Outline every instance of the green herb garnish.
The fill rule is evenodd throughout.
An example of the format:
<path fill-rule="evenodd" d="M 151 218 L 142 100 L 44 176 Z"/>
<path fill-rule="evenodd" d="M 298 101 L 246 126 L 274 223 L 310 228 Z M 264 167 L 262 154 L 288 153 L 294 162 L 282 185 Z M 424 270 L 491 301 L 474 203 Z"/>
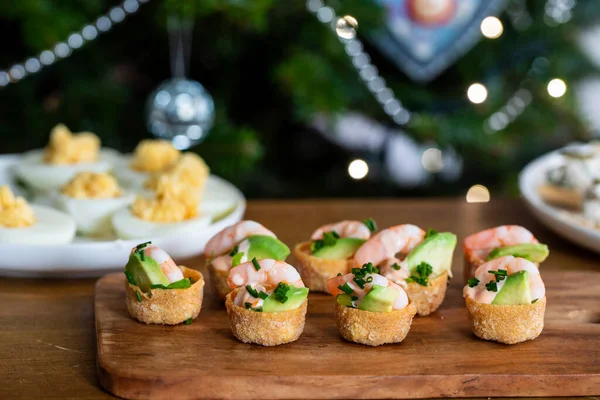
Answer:
<path fill-rule="evenodd" d="M 342 274 L 340 273 L 338 273 L 337 276 L 342 276 Z"/>
<path fill-rule="evenodd" d="M 485 285 L 487 290 L 489 291 L 496 292 L 498 291 L 497 286 L 497 282 L 495 281 L 490 281 Z"/>
<path fill-rule="evenodd" d="M 534 299 L 531 303 L 531 304 L 535 304 L 539 299 L 540 298 L 538 298 Z"/>
<path fill-rule="evenodd" d="M 258 298 L 259 296 L 259 294 L 257 290 L 253 288 L 249 285 L 248 286 L 247 284 L 246 289 L 251 296 L 255 298 Z"/>
<path fill-rule="evenodd" d="M 339 289 L 345 293 L 345 294 L 350 295 L 354 292 L 352 288 L 349 286 L 347 282 L 342 285 L 338 286 L 338 290 Z"/>
<path fill-rule="evenodd" d="M 124 270 L 124 273 L 129 283 L 133 285 L 136 285 L 135 281 L 132 276 L 131 276 L 127 270 Z"/>
<path fill-rule="evenodd" d="M 429 278 L 428 277 L 432 274 L 433 270 L 432 266 L 426 262 L 421 262 L 415 269 L 416 274 L 412 273 L 410 277 L 406 279 L 406 282 L 414 282 L 419 284 L 423 286 L 428 286 L 429 282 Z"/>
<path fill-rule="evenodd" d="M 266 300 L 268 298 L 268 294 L 264 292 L 260 291 L 259 293 L 258 291 L 258 297 L 264 300 Z"/>
<path fill-rule="evenodd" d="M 320 249 L 324 247 L 328 247 L 332 246 L 336 244 L 338 239 L 340 238 L 337 232 L 332 231 L 330 232 L 323 232 L 322 239 L 314 240 L 311 244 L 311 252 L 313 253 Z"/>
<path fill-rule="evenodd" d="M 354 301 L 358 300 L 358 296 L 351 296 L 351 300 Z"/>
<path fill-rule="evenodd" d="M 252 263 L 256 271 L 258 271 L 262 268 L 261 267 L 259 263 L 256 258 L 253 258 L 252 261 Z"/>
<path fill-rule="evenodd" d="M 186 320 L 185 323 L 187 325 L 191 325 L 193 321 L 193 318 L 190 318 Z"/>
<path fill-rule="evenodd" d="M 139 302 L 142 302 L 143 299 L 142 298 L 141 293 L 140 295 L 139 291 L 136 290 L 136 292 L 135 290 L 136 296 Z"/>
<path fill-rule="evenodd" d="M 438 232 L 435 230 L 431 228 L 429 228 L 426 233 L 424 239 L 426 239 L 432 236 L 437 234 Z"/>
<path fill-rule="evenodd" d="M 395 270 L 400 270 L 401 268 L 401 267 L 398 263 L 394 263 L 393 265 L 392 263 L 392 268 Z"/>
<path fill-rule="evenodd" d="M 374 219 L 372 218 L 368 218 L 363 221 L 363 222 L 371 232 L 376 232 L 377 230 L 377 225 Z"/>
<path fill-rule="evenodd" d="M 507 270 L 499 269 L 498 271 L 490 270 L 487 272 L 494 275 L 497 283 L 503 280 L 507 277 Z"/>
<path fill-rule="evenodd" d="M 152 243 L 151 241 L 147 241 L 147 242 L 142 243 L 138 245 L 135 247 L 138 251 L 143 249 L 148 246 L 148 245 Z"/>
<path fill-rule="evenodd" d="M 239 246 L 236 245 L 231 251 L 229 254 L 229 256 L 233 257 L 234 256 L 238 253 L 239 249 Z"/>
<path fill-rule="evenodd" d="M 280 282 L 276 288 L 273 294 L 275 299 L 281 303 L 285 303 L 288 299 L 286 295 L 290 288 L 291 287 L 287 284 L 282 282 Z"/>
<path fill-rule="evenodd" d="M 468 286 L 472 288 L 473 287 L 477 286 L 480 282 L 480 280 L 475 277 L 474 277 L 468 280 Z"/>

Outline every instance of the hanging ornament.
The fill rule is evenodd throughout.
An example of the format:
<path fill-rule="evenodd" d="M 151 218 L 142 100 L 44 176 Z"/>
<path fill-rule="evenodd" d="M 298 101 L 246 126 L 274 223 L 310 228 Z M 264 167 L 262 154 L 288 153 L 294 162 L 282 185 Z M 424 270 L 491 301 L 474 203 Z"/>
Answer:
<path fill-rule="evenodd" d="M 481 37 L 480 27 L 482 20 L 488 16 L 500 13 L 506 5 L 507 0 L 379 0 L 386 9 L 386 28 L 372 36 L 373 42 L 405 72 L 414 81 L 429 82 L 450 66 L 477 43 Z"/>
<path fill-rule="evenodd" d="M 200 142 L 205 138 L 213 124 L 214 118 L 214 102 L 212 97 L 199 82 L 186 78 L 189 57 L 193 23 L 191 19 L 185 20 L 170 17 L 168 21 L 168 28 L 170 39 L 172 78 L 164 82 L 149 96 L 147 104 L 147 128 L 151 133 L 160 138 L 170 140 L 177 149 L 184 150 Z"/>

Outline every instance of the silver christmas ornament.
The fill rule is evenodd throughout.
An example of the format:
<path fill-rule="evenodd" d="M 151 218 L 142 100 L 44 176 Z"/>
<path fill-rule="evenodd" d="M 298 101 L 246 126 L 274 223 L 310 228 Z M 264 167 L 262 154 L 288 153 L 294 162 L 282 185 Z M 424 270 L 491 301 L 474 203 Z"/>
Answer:
<path fill-rule="evenodd" d="M 155 136 L 172 141 L 173 145 L 182 150 L 199 143 L 205 138 L 214 121 L 214 105 L 213 98 L 199 82 L 182 78 L 173 78 L 162 83 L 149 97 L 147 105 L 147 128 Z"/>

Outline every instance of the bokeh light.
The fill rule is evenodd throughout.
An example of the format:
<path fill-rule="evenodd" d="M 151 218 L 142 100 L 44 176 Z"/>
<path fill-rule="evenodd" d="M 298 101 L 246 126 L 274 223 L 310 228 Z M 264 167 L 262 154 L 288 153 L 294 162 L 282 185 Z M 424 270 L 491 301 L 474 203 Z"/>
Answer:
<path fill-rule="evenodd" d="M 554 79 L 553 79 L 548 83 L 547 90 L 550 96 L 555 97 L 553 98 L 558 98 L 562 96 L 566 93 L 567 87 L 566 83 L 563 80 L 556 78 Z"/>
<path fill-rule="evenodd" d="M 485 186 L 478 184 L 471 186 L 466 195 L 466 201 L 469 203 L 484 203 L 490 201 L 490 192 Z"/>
<path fill-rule="evenodd" d="M 488 93 L 486 87 L 479 83 L 474 83 L 468 88 L 467 92 L 467 96 L 469 100 L 473 103 L 478 104 L 483 103 L 487 98 Z"/>
<path fill-rule="evenodd" d="M 421 159 L 422 164 L 425 170 L 432 173 L 440 172 L 443 168 L 444 165 L 442 152 L 436 148 L 429 148 L 423 152 Z"/>
<path fill-rule="evenodd" d="M 362 179 L 366 177 L 369 171 L 368 164 L 364 160 L 360 159 L 355 159 L 349 164 L 348 169 L 348 173 L 351 178 L 358 180 Z"/>
<path fill-rule="evenodd" d="M 500 20 L 493 16 L 489 16 L 484 19 L 481 23 L 480 28 L 483 35 L 488 38 L 493 39 L 500 37 L 503 32 L 503 26 Z"/>

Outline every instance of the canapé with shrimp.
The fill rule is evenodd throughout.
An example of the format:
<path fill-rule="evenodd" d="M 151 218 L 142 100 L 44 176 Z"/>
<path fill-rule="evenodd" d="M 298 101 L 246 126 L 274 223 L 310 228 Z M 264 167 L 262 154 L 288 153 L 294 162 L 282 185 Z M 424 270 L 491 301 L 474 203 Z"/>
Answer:
<path fill-rule="evenodd" d="M 289 248 L 277 238 L 274 233 L 255 221 L 245 220 L 226 228 L 211 238 L 205 247 L 204 256 L 207 261 L 210 274 L 210 279 L 214 292 L 218 298 L 223 299 L 231 290 L 227 281 L 231 268 L 246 262 L 254 258 L 265 259 L 285 260 L 290 252 Z"/>
<path fill-rule="evenodd" d="M 253 343 L 265 346 L 273 346 L 287 343 L 297 340 L 303 331 L 308 302 L 307 298 L 309 290 L 305 285 L 297 270 L 292 266 L 282 261 L 271 259 L 258 260 L 254 257 L 252 260 L 233 267 L 229 272 L 228 281 L 229 286 L 232 290 L 226 297 L 225 303 L 232 332 L 237 339 L 245 343 Z"/>
<path fill-rule="evenodd" d="M 185 322 L 189 323 L 199 315 L 202 306 L 204 282 L 202 274 L 198 271 L 177 265 L 165 251 L 149 242 L 145 242 L 133 248 L 124 271 L 126 278 L 126 302 L 128 310 L 132 317 L 143 323 L 173 325 Z"/>
<path fill-rule="evenodd" d="M 510 256 L 496 258 L 487 262 L 478 267 L 473 278 L 469 280 L 463 291 L 473 332 L 479 338 L 507 344 L 513 344 L 537 338 L 543 330 L 546 301 L 545 288 L 538 269 L 535 264 L 523 258 Z"/>
<path fill-rule="evenodd" d="M 465 282 L 473 276 L 477 268 L 486 262 L 499 257 L 509 255 L 525 258 L 534 263 L 539 267 L 539 263 L 545 260 L 550 253 L 547 246 L 538 242 L 532 233 L 524 227 L 516 225 L 503 225 L 475 233 L 467 237 L 463 243 L 464 257 L 464 278 Z"/>
<path fill-rule="evenodd" d="M 351 272 L 344 275 L 340 274 L 327 281 L 327 288 L 330 294 L 336 296 L 335 314 L 337 326 L 342 337 L 346 340 L 366 345 L 376 346 L 388 343 L 398 343 L 403 341 L 408 333 L 417 310 L 410 300 L 402 287 L 378 273 L 378 269 L 369 262 L 360 268 L 353 268 Z"/>
<path fill-rule="evenodd" d="M 425 316 L 435 311 L 440 306 L 444 299 L 448 280 L 452 275 L 451 267 L 453 254 L 456 244 L 456 236 L 448 232 L 437 232 L 431 229 L 427 232 L 417 226 L 409 224 L 404 224 L 391 227 L 383 230 L 373 236 L 358 249 L 354 257 L 355 264 L 359 266 L 369 262 L 378 267 L 381 275 L 403 287 L 411 301 L 415 305 L 420 316 Z"/>
<path fill-rule="evenodd" d="M 311 240 L 302 242 L 296 245 L 292 251 L 298 262 L 297 267 L 305 283 L 312 291 L 327 292 L 326 281 L 340 273 L 345 274 L 350 272 L 353 265 L 352 257 L 356 251 L 371 235 L 377 228 L 374 220 L 370 218 L 363 221 L 347 220 L 322 226 L 313 232 Z"/>

